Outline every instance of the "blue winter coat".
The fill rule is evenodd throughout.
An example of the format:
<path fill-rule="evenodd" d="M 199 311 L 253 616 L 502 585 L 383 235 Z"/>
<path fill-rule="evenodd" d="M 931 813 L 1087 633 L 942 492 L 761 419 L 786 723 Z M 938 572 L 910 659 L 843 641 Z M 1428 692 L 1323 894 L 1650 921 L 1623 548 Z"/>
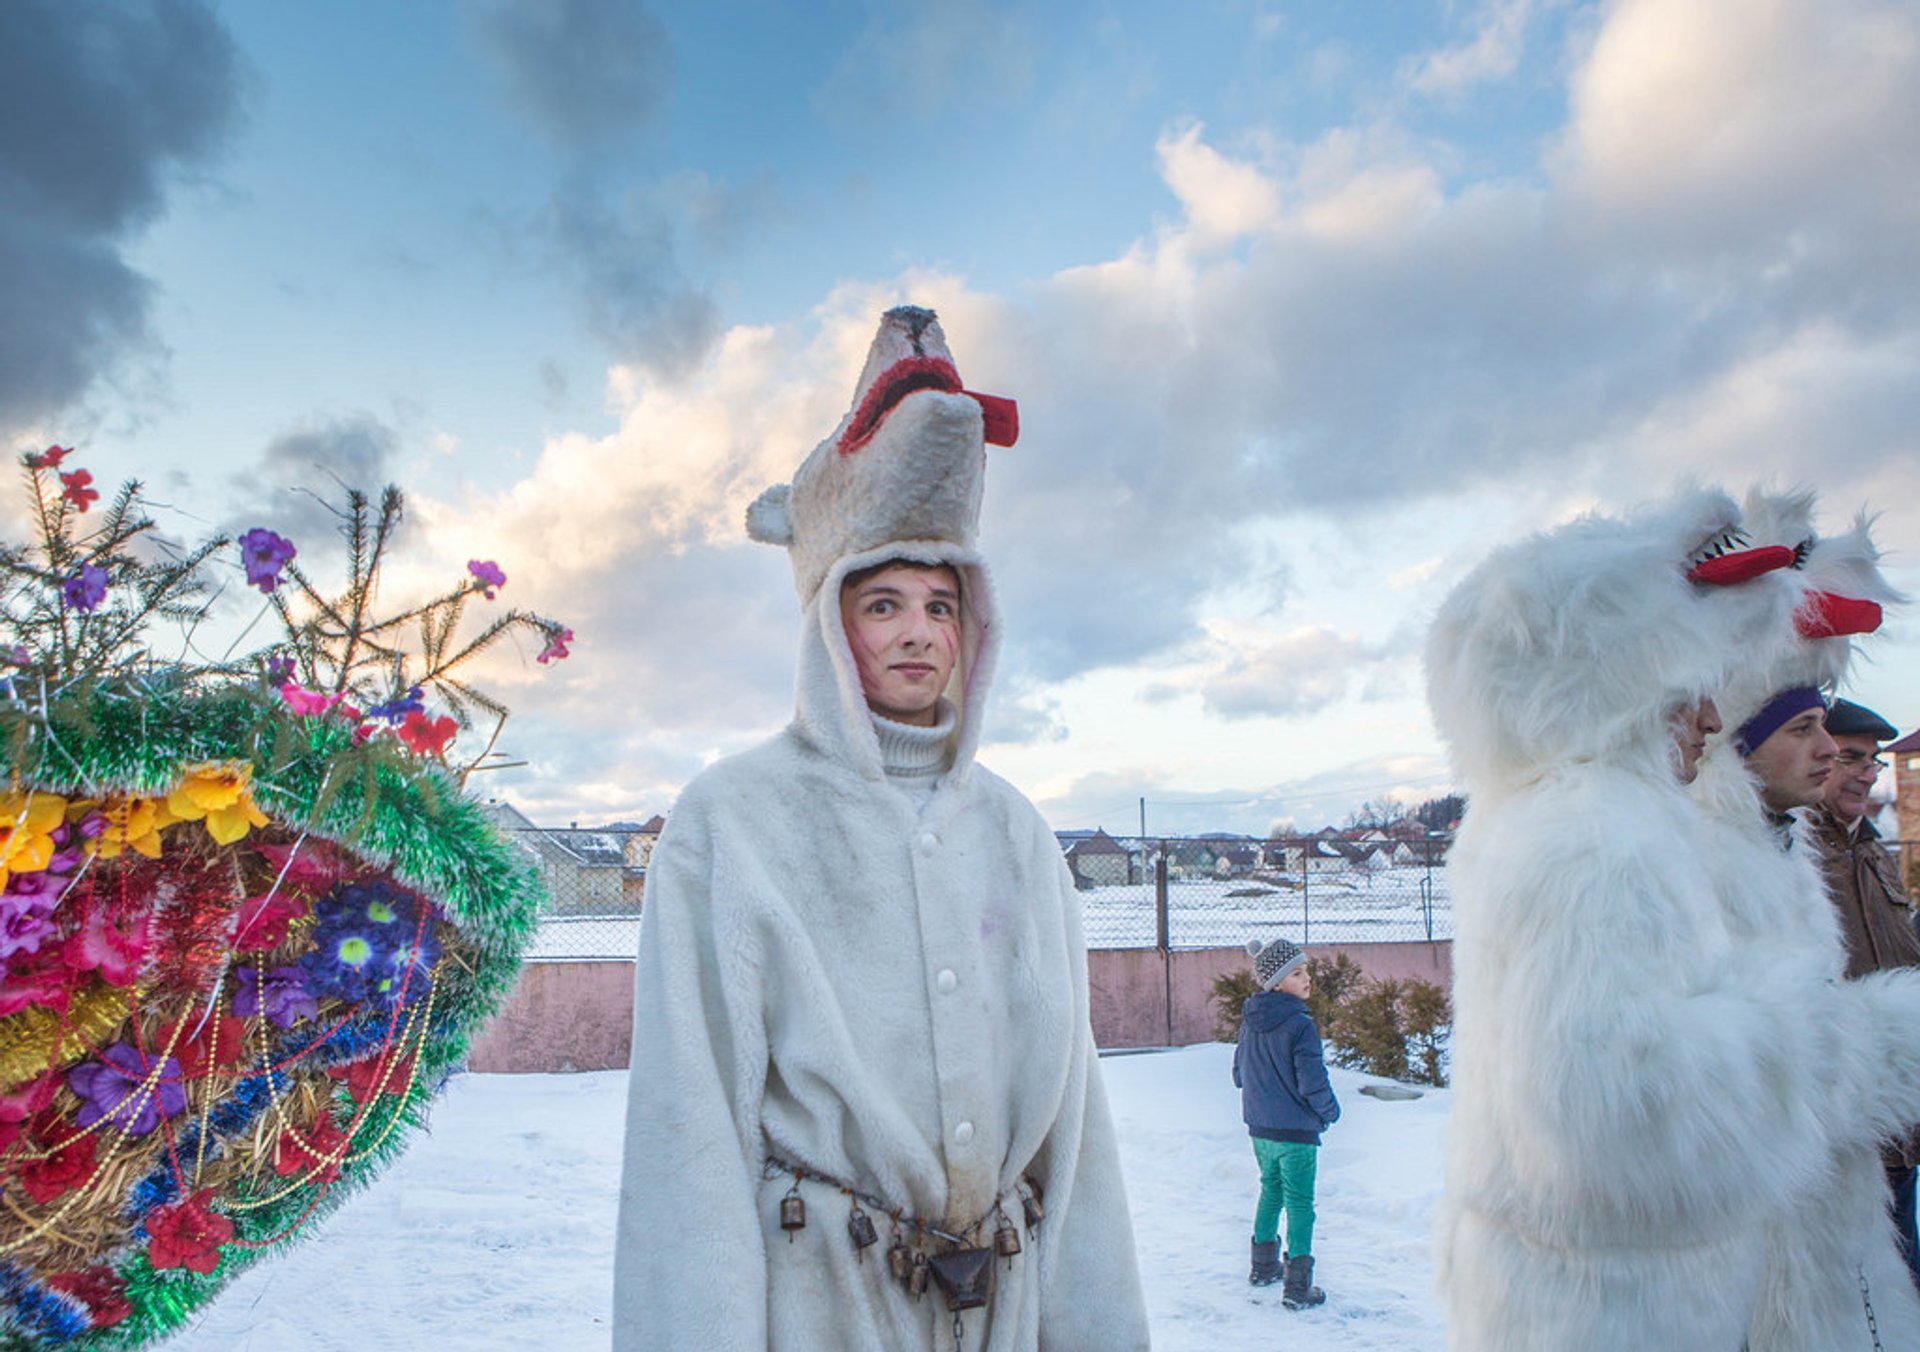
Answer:
<path fill-rule="evenodd" d="M 1234 1084 L 1242 1089 L 1243 1117 L 1253 1137 L 1318 1145 L 1321 1132 L 1337 1120 L 1341 1111 L 1327 1076 L 1319 1034 L 1302 998 L 1272 990 L 1253 995 L 1243 1005 L 1243 1021 L 1233 1063 Z"/>

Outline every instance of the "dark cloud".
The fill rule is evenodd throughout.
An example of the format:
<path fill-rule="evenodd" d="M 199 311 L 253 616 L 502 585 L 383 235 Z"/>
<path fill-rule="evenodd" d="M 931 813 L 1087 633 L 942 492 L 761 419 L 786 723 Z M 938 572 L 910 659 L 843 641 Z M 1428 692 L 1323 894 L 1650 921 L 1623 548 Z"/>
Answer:
<path fill-rule="evenodd" d="M 332 419 L 280 435 L 265 448 L 256 466 L 232 476 L 233 498 L 239 505 L 222 528 L 232 534 L 263 525 L 293 539 L 302 551 L 303 560 L 335 551 L 348 489 L 359 489 L 377 506 L 381 491 L 391 479 L 398 457 L 398 435 L 372 415 L 358 414 Z"/>
<path fill-rule="evenodd" d="M 668 372 L 682 372 L 696 364 L 718 334 L 720 314 L 712 299 L 682 274 L 672 217 L 636 194 L 616 208 L 592 190 L 580 189 L 558 196 L 548 207 L 542 229 L 560 268 L 571 278 L 583 300 L 591 329 L 622 361 L 637 362 Z"/>
<path fill-rule="evenodd" d="M 235 125 L 240 105 L 241 61 L 230 36 L 211 10 L 197 0 L 161 0 L 111 5 L 73 5 L 51 0 L 13 0 L 0 7 L 0 432 L 56 412 L 76 399 L 120 358 L 146 341 L 150 286 L 119 254 L 125 239 L 160 213 L 168 185 L 181 169 L 204 162 Z"/>
<path fill-rule="evenodd" d="M 650 125 L 666 106 L 674 76 L 673 54 L 664 25 L 643 5 L 626 0 L 513 0 L 485 5 L 474 17 L 478 30 L 503 67 L 516 105 L 563 150 L 584 151 L 616 144 Z"/>
<path fill-rule="evenodd" d="M 1032 89 L 1034 37 L 1015 14 L 984 0 L 951 0 L 944 4 L 912 6 L 882 5 L 848 46 L 815 93 L 815 106 L 845 132 L 871 135 L 969 117 L 973 111 L 1023 102 Z"/>

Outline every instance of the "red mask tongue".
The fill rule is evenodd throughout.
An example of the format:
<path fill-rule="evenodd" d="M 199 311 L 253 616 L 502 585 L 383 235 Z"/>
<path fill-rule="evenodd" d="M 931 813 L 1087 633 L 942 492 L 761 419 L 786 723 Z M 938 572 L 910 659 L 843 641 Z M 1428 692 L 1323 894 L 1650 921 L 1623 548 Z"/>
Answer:
<path fill-rule="evenodd" d="M 1017 402 L 1011 399 L 963 389 L 962 393 L 975 400 L 982 408 L 985 442 L 1004 447 L 1012 447 L 1018 439 L 1019 425 Z"/>
<path fill-rule="evenodd" d="M 1881 606 L 1873 601 L 1841 596 L 1825 592 L 1810 592 L 1794 615 L 1796 629 L 1803 638 L 1816 639 L 1871 633 L 1878 629 L 1883 617 Z"/>
<path fill-rule="evenodd" d="M 1723 586 L 1739 584 L 1778 569 L 1792 566 L 1796 558 L 1795 551 L 1787 546 L 1771 545 L 1721 555 L 1698 564 L 1687 573 L 1689 580 L 1704 585 Z"/>

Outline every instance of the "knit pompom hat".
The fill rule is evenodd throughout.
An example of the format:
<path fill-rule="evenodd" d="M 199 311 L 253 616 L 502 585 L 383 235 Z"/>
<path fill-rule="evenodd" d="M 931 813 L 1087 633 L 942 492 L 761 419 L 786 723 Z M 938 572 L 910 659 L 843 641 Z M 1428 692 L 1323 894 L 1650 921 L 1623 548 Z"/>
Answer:
<path fill-rule="evenodd" d="M 1253 958 L 1255 976 L 1262 990 L 1271 990 L 1306 963 L 1308 957 L 1299 946 L 1283 938 L 1276 938 L 1264 943 L 1257 939 L 1249 941 L 1246 949 Z"/>

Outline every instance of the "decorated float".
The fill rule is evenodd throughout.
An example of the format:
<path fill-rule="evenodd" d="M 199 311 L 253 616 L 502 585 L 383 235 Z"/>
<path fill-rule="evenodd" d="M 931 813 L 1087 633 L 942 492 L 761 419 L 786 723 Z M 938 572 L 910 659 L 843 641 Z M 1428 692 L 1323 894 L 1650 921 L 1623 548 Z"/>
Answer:
<path fill-rule="evenodd" d="M 381 572 L 404 507 L 394 488 L 374 502 L 356 491 L 336 511 L 347 557 L 344 589 L 323 592 L 298 564 L 296 544 L 264 527 L 188 549 L 167 544 L 131 483 L 107 503 L 64 447 L 23 457 L 35 544 L 0 550 L 0 732 L 8 767 L 0 797 L 0 1349 L 139 1347 L 171 1331 L 244 1269 L 293 1242 L 401 1152 L 478 1028 L 507 995 L 544 899 L 535 869 L 486 820 L 464 781 L 490 757 L 506 709 L 470 682 L 467 664 L 502 641 L 536 645 L 539 664 L 565 658 L 572 633 L 555 621 L 496 602 L 506 577 L 495 562 L 475 559 L 452 587 L 390 615 L 377 613 Z M 221 569 L 265 594 L 255 625 L 275 638 L 239 659 L 198 657 Z M 451 757 L 462 734 L 486 746 L 471 762 Z"/>

